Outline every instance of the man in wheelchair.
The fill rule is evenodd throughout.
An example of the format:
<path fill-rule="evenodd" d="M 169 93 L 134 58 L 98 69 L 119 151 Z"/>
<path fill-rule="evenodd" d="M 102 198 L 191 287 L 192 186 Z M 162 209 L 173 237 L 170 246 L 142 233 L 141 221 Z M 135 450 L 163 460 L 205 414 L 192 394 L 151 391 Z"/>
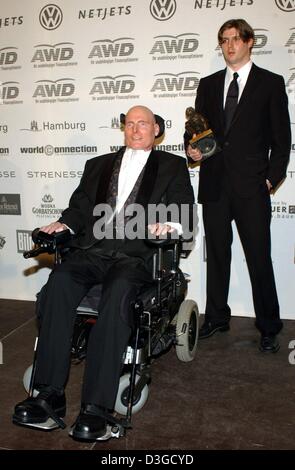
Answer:
<path fill-rule="evenodd" d="M 80 412 L 71 430 L 72 438 L 86 440 L 102 440 L 107 438 L 107 426 L 116 398 L 122 366 L 122 357 L 134 326 L 134 304 L 143 288 L 153 284 L 152 261 L 156 248 L 145 242 L 147 226 L 151 237 L 165 237 L 168 233 L 172 238 L 182 235 L 189 239 L 193 228 L 194 197 L 185 158 L 153 149 L 155 139 L 164 133 L 164 121 L 144 106 L 135 106 L 120 118 L 124 126 L 125 146 L 117 152 L 100 156 L 87 161 L 79 186 L 71 196 L 68 208 L 64 210 L 59 220 L 40 229 L 50 235 L 69 229 L 73 235 L 72 247 L 63 262 L 55 267 L 42 291 L 40 302 L 41 323 L 34 376 L 34 387 L 40 391 L 36 397 L 31 396 L 16 405 L 13 417 L 13 423 L 39 429 L 51 417 L 58 426 L 65 427 L 63 420 L 66 410 L 65 387 L 70 367 L 71 345 L 77 307 L 90 288 L 99 282 L 102 286 L 98 319 L 91 329 L 88 342 Z M 159 205 L 169 210 L 158 210 Z"/>

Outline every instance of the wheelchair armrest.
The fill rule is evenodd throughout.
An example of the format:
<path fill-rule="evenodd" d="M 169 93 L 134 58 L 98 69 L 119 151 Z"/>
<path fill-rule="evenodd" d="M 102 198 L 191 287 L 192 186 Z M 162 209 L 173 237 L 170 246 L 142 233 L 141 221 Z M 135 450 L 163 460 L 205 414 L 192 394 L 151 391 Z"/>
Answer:
<path fill-rule="evenodd" d="M 149 232 L 145 240 L 146 243 L 152 245 L 152 246 L 163 247 L 174 245 L 181 242 L 182 240 L 181 235 L 176 238 L 172 237 L 170 233 L 168 233 L 163 236 L 157 236 L 153 235 Z"/>
<path fill-rule="evenodd" d="M 71 240 L 72 236 L 69 229 L 59 232 L 54 232 L 53 234 L 49 234 L 40 230 L 39 228 L 35 228 L 32 233 L 32 239 L 35 244 L 35 248 L 31 250 L 23 252 L 23 257 L 27 259 L 33 257 L 35 257 L 42 253 L 55 254 L 60 253 L 61 249 Z"/>
<path fill-rule="evenodd" d="M 34 243 L 38 245 L 45 244 L 59 246 L 64 244 L 70 240 L 71 240 L 72 236 L 69 229 L 64 230 L 59 232 L 55 232 L 51 234 L 42 231 L 38 228 L 37 228 L 33 230 L 32 235 L 32 239 Z"/>

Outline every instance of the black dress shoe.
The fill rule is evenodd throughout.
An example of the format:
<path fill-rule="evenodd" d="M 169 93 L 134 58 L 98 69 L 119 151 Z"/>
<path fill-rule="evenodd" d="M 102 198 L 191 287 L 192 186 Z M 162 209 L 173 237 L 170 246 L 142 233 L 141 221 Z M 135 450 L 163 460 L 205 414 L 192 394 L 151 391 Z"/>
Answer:
<path fill-rule="evenodd" d="M 275 335 L 270 335 L 266 336 L 262 335 L 261 337 L 260 344 L 259 348 L 261 352 L 270 352 L 274 353 L 278 351 L 280 348 L 280 346 Z"/>
<path fill-rule="evenodd" d="M 102 440 L 106 440 L 111 437 L 111 433 L 107 429 L 107 422 L 104 416 L 105 409 L 96 405 L 90 404 L 86 404 L 82 406 L 80 413 L 77 418 L 70 432 L 70 436 L 77 440 L 90 441 Z"/>
<path fill-rule="evenodd" d="M 66 399 L 64 393 L 59 393 L 55 390 L 49 387 L 44 387 L 36 397 L 30 397 L 19 403 L 15 407 L 15 408 L 12 420 L 14 424 L 49 430 L 59 427 L 65 428 L 65 424 L 60 418 L 65 416 L 66 410 Z"/>
<path fill-rule="evenodd" d="M 209 321 L 205 321 L 199 331 L 199 339 L 204 339 L 209 337 L 219 331 L 222 332 L 228 331 L 230 329 L 229 322 L 226 322 L 213 324 Z"/>

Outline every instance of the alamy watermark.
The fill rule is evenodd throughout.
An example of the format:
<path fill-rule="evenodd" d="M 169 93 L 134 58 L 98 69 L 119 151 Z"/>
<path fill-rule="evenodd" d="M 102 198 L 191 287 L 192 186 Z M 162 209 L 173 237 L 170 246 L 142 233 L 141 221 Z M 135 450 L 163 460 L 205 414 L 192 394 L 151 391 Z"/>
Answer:
<path fill-rule="evenodd" d="M 181 236 L 183 240 L 189 240 L 193 238 L 194 234 L 194 229 L 197 224 L 197 207 L 189 204 L 179 204 L 174 203 L 167 205 L 163 203 L 157 204 L 148 204 L 146 208 L 141 205 L 136 203 L 130 204 L 118 211 L 114 209 L 108 204 L 103 203 L 96 205 L 93 211 L 93 215 L 98 218 L 93 227 L 93 234 L 97 240 L 108 239 L 126 239 L 130 240 L 139 239 L 154 239 L 157 237 L 149 231 L 148 227 L 157 223 L 171 225 L 174 229 L 175 225 L 181 226 Z M 179 230 L 175 230 L 167 235 L 160 236 L 163 238 L 168 237 L 174 239 L 179 239 Z"/>
<path fill-rule="evenodd" d="M 289 354 L 288 358 L 291 365 L 295 365 L 295 340 L 291 340 L 289 343 L 289 349 L 293 349 L 292 350 Z"/>

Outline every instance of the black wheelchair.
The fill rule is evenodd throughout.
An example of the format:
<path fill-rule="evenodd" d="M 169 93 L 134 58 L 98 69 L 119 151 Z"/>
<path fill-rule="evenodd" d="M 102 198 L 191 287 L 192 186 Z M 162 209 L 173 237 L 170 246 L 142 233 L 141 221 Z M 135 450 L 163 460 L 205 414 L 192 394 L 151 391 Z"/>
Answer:
<path fill-rule="evenodd" d="M 152 239 L 147 242 L 157 245 L 157 251 L 154 256 L 153 263 L 153 277 L 154 283 L 143 292 L 134 304 L 136 324 L 122 359 L 122 371 L 114 411 L 124 417 L 118 418 L 113 415 L 108 415 L 108 427 L 109 437 L 119 437 L 124 435 L 127 428 L 131 428 L 131 416 L 143 407 L 147 400 L 151 378 L 151 365 L 154 359 L 174 345 L 178 359 L 184 362 L 193 361 L 197 346 L 199 323 L 199 314 L 196 302 L 186 298 L 188 280 L 179 268 L 179 261 L 181 256 L 187 256 L 187 252 L 182 252 L 182 242 L 178 240 Z M 92 326 L 99 314 L 100 284 L 91 288 L 78 307 L 72 341 L 72 363 L 82 362 L 86 355 L 88 337 Z M 69 230 L 50 235 L 35 229 L 31 235 L 35 244 L 35 248 L 24 253 L 25 258 L 35 257 L 42 253 L 54 254 L 54 263 L 60 263 L 68 250 L 67 244 L 71 236 Z M 39 394 L 34 387 L 34 374 L 36 358 L 36 344 L 34 363 L 25 372 L 23 380 L 25 388 L 30 396 Z M 39 427 L 48 431 L 58 427 L 65 427 L 62 421 L 57 422 L 50 418 L 48 422 Z"/>

